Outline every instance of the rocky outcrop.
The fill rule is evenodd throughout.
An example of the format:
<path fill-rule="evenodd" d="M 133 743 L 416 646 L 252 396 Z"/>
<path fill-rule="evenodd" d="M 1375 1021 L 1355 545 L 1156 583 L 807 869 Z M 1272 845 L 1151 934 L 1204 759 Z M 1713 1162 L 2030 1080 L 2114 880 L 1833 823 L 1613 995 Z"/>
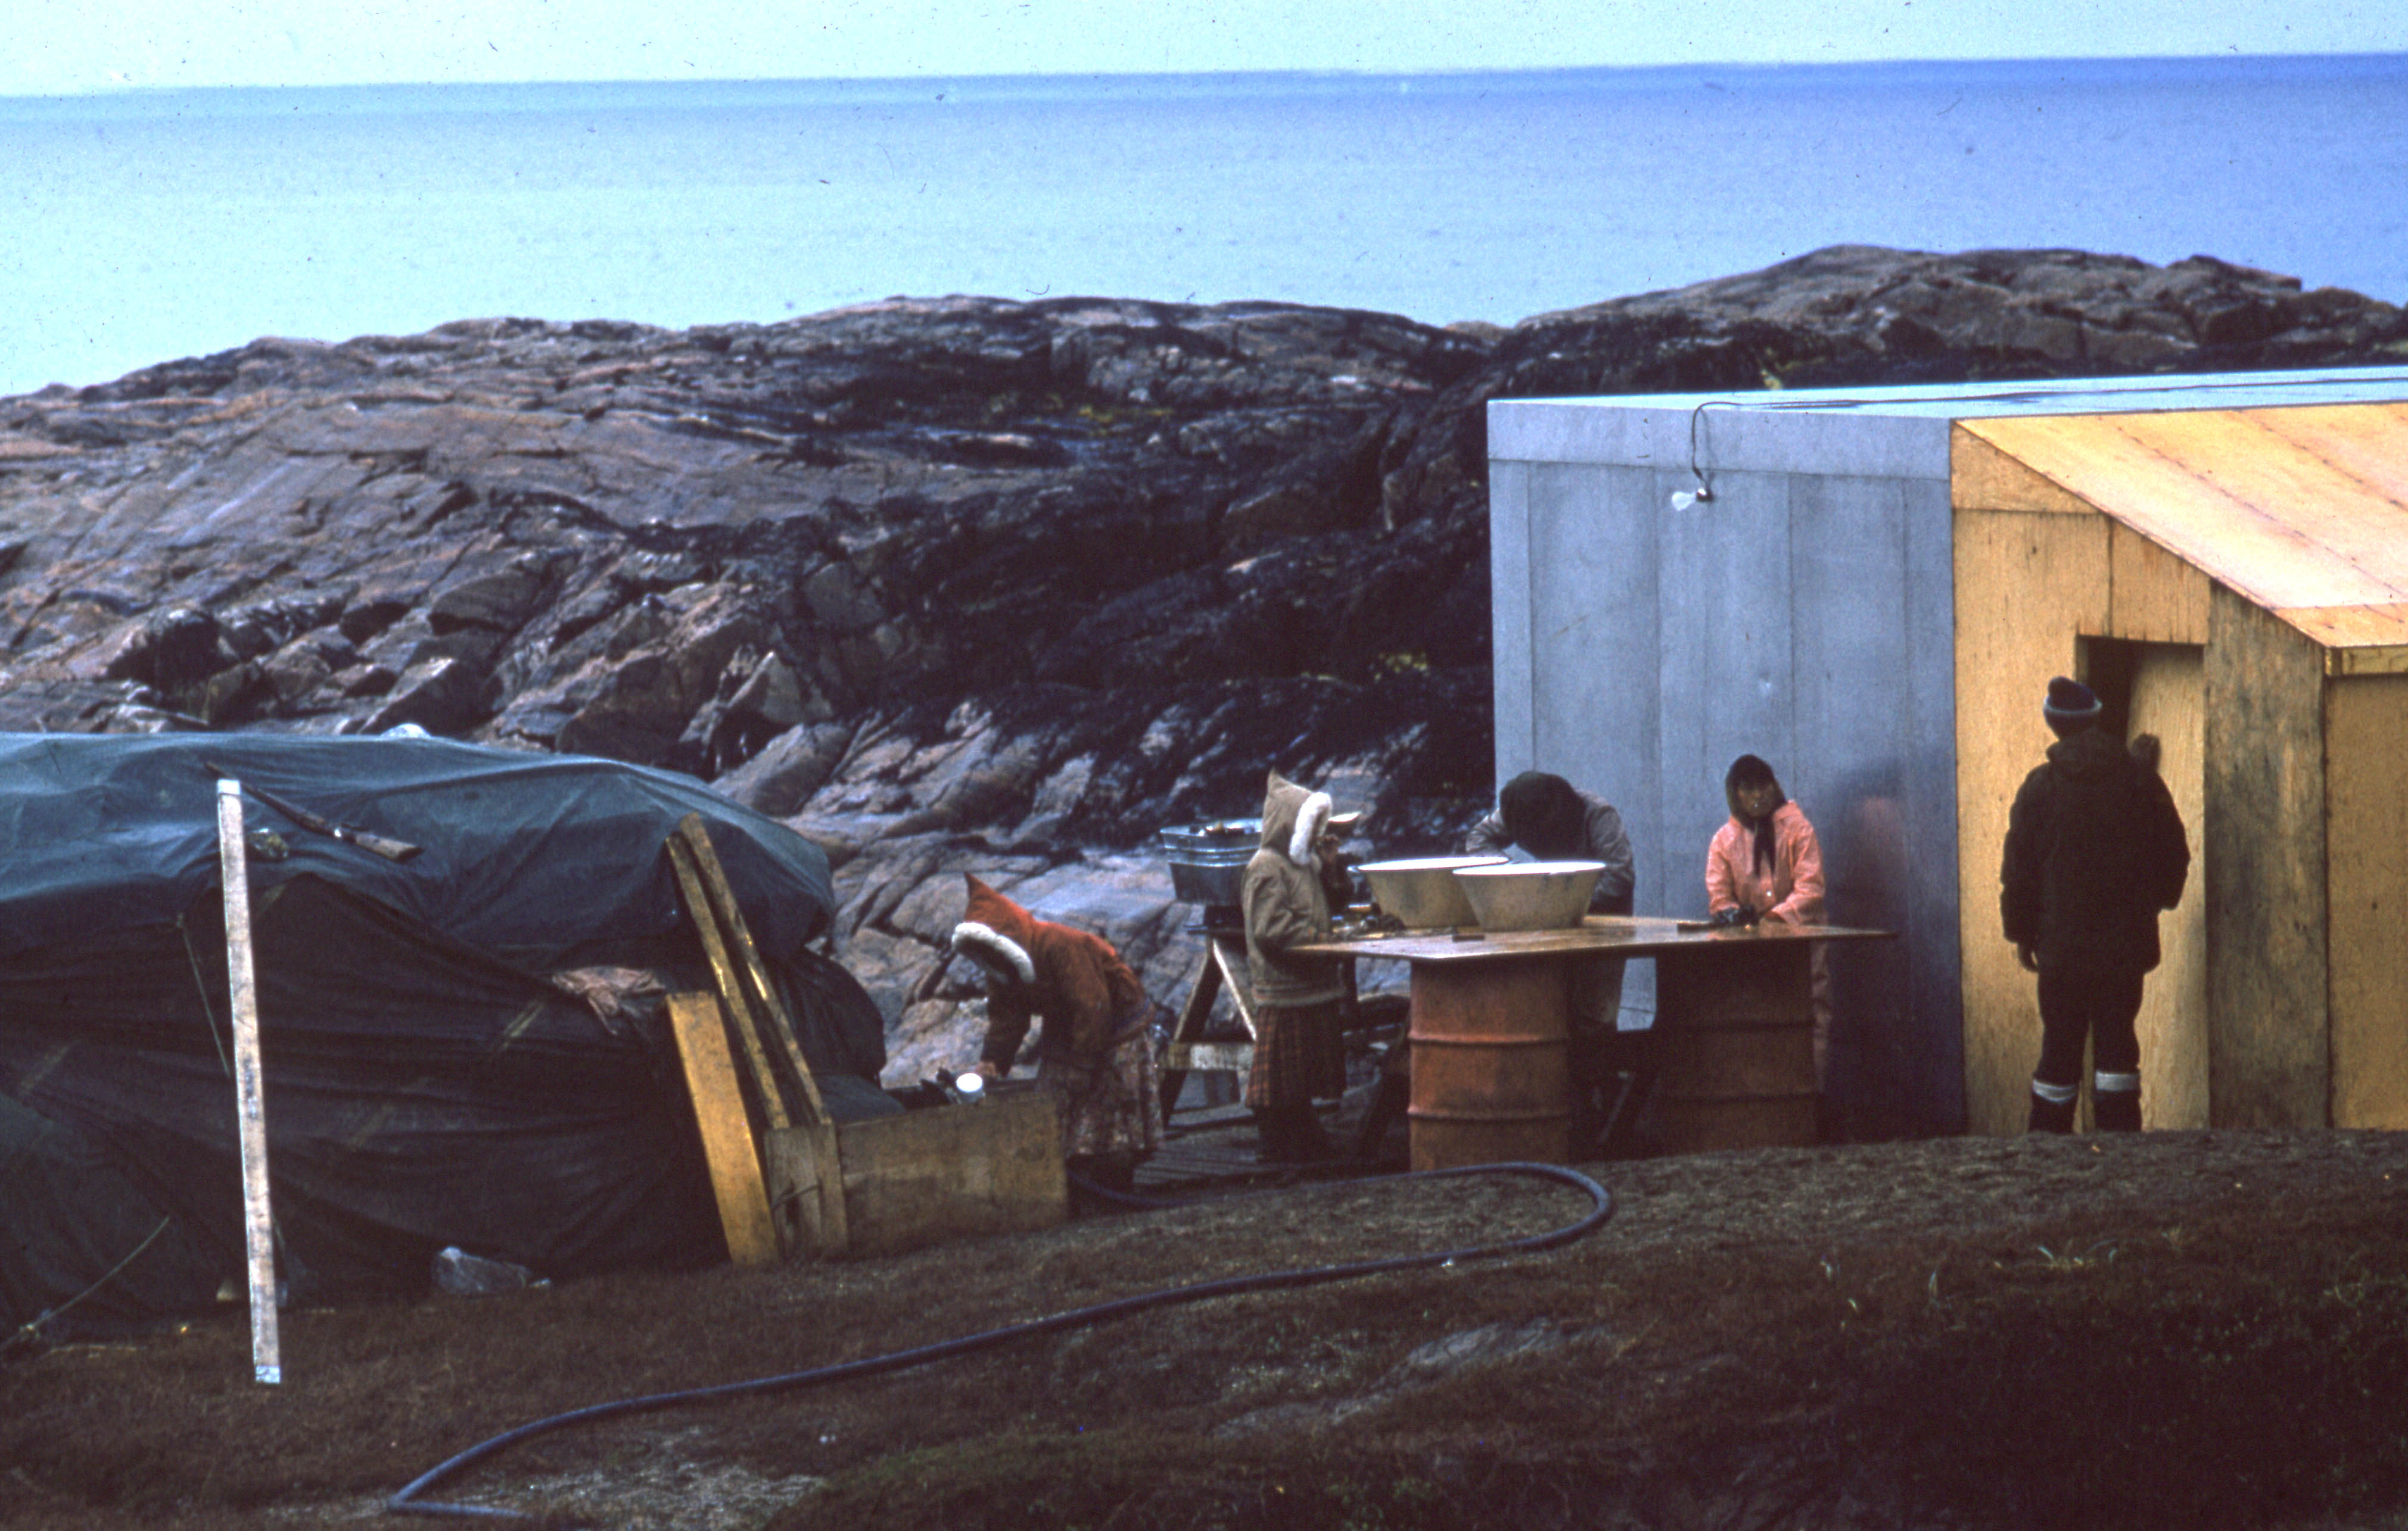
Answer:
<path fill-rule="evenodd" d="M 1163 823 L 1250 811 L 1267 766 L 1333 786 L 1389 851 L 1441 846 L 1489 794 L 1484 404 L 1497 396 L 2348 365 L 2408 357 L 2408 324 L 2392 306 L 2199 257 L 2166 267 L 2072 251 L 1910 252 L 1843 247 L 1742 277 L 1494 326 L 1437 328 L 1388 315 L 1268 303 L 1199 307 L 1104 299 L 895 301 L 780 323 L 665 331 L 632 324 L 493 320 L 330 345 L 277 340 L 142 371 L 112 384 L 0 400 L 0 727 L 61 731 L 208 727 L 352 733 L 406 725 L 512 747 L 596 753 L 694 772 L 827 845 L 847 898 L 839 941 L 892 1018 L 899 1059 L 936 1062 L 966 1012 L 934 959 L 965 869 L 1107 930 L 1170 999 L 1193 953 L 1146 839 Z"/>

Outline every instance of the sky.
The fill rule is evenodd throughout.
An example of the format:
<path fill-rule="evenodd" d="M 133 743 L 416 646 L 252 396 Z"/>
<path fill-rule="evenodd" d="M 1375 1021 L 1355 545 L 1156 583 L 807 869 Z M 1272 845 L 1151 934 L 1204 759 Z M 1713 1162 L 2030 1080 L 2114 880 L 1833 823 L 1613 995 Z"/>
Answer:
<path fill-rule="evenodd" d="M 2044 58 L 2408 51 L 2408 7 L 2398 0 L 7 0 L 0 26 L 0 94 L 61 94 L 138 88 L 625 79 L 825 79 L 1293 70 L 1386 73 L 1696 64 L 1834 63 L 1888 59 Z"/>

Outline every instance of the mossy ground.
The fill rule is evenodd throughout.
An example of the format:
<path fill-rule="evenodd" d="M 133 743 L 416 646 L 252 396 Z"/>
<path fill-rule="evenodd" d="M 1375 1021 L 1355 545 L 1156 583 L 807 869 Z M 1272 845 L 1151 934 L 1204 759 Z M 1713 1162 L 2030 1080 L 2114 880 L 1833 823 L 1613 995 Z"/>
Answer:
<path fill-rule="evenodd" d="M 527 1440 L 431 1493 L 545 1513 L 556 1523 L 656 1526 L 1237 1527 L 2400 1525 L 2408 1497 L 2408 1135 L 2176 1133 L 2110 1141 L 1971 1139 L 1663 1159 L 1595 1167 L 1618 1196 L 1616 1218 L 1584 1242 L 1546 1253 L 1201 1302 L 1027 1340 L 882 1378 L 623 1418 Z M 599 1401 L 796 1371 L 1199 1279 L 1487 1242 L 1577 1218 L 1581 1197 L 1539 1180 L 1477 1180 L 1326 1186 L 871 1260 L 674 1279 L 625 1277 L 477 1301 L 287 1315 L 282 1388 L 253 1385 L 239 1316 L 124 1343 L 56 1350 L 0 1366 L 0 1521 L 29 1527 L 353 1524 L 426 1467 L 506 1428 Z"/>

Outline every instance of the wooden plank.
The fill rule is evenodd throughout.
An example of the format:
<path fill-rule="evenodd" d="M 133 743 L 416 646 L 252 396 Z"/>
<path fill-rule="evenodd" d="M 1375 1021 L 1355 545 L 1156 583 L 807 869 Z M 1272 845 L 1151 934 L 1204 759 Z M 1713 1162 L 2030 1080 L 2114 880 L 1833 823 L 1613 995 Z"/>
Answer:
<path fill-rule="evenodd" d="M 2395 498 L 2275 429 L 2279 410 L 2180 411 L 2114 418 L 2142 447 L 2172 460 L 2253 510 L 2296 531 L 2333 562 L 2333 576 L 2369 579 L 2389 589 L 2389 600 L 2408 599 L 2408 501 Z M 2398 449 L 2408 452 L 2408 432 L 2394 437 Z"/>
<path fill-rule="evenodd" d="M 1219 963 L 1211 950 L 1212 940 L 1208 934 L 1205 952 L 1199 959 L 1197 973 L 1172 1030 L 1169 1062 L 1164 1066 L 1160 1091 L 1161 1112 L 1167 1122 L 1171 1115 L 1192 1066 L 1182 1061 L 1186 1054 L 1182 1050 L 1201 1039 L 1224 981 Z"/>
<path fill-rule="evenodd" d="M 281 1382 L 280 1330 L 274 1257 L 274 1231 L 269 1176 L 243 809 L 239 782 L 222 779 L 217 782 L 217 817 L 234 1044 L 237 1127 L 255 1382 L 275 1385 Z"/>
<path fill-rule="evenodd" d="M 2341 651 L 2327 654 L 2327 674 L 2399 673 L 2408 669 L 2408 602 L 2390 605 L 2283 608 L 2275 614 L 2322 647 Z"/>
<path fill-rule="evenodd" d="M 2351 678 L 2329 683 L 2327 697 L 2328 821 L 2331 831 L 2328 864 L 2331 1009 L 2332 1124 L 2337 1127 L 2408 1128 L 2408 939 L 2402 939 L 2402 916 L 2408 906 L 2408 769 L 2402 769 L 2402 747 L 2408 747 L 2408 674 Z"/>
<path fill-rule="evenodd" d="M 782 996 L 767 972 L 700 815 L 689 814 L 681 822 L 678 832 L 691 850 L 707 896 L 752 988 L 752 1001 L 780 1042 L 814 1121 L 828 1121 L 826 1110 Z"/>
<path fill-rule="evenodd" d="M 666 844 L 691 919 L 698 932 L 716 981 L 719 998 L 732 1017 L 771 1130 L 786 1128 L 790 1123 L 780 1090 L 760 1038 L 752 1014 L 699 876 L 691 847 L 673 835 Z"/>
<path fill-rule="evenodd" d="M 2290 407 L 2252 412 L 2256 422 L 2366 488 L 2371 494 L 2408 506 L 2408 403 L 2391 402 L 2336 406 Z"/>
<path fill-rule="evenodd" d="M 2009 813 L 2015 793 L 2052 740 L 2039 706 L 2050 677 L 2078 674 L 2078 634 L 2104 632 L 2112 605 L 2107 518 L 1957 509 L 1953 519 L 1958 909 L 1968 1131 L 1995 1134 L 2022 1132 L 2040 1033 L 2035 985 L 2002 936 L 1999 909 L 1999 874 Z"/>
<path fill-rule="evenodd" d="M 1597 954 L 1643 956 L 1698 948 L 1829 940 L 1843 941 L 1893 938 L 1895 932 L 1829 925 L 1796 926 L 1771 922 L 1755 928 L 1708 929 L 1698 923 L 1666 918 L 1591 915 L 1576 926 L 1559 929 L 1446 934 L 1406 933 L 1401 935 L 1299 944 L 1295 950 L 1298 954 L 1400 959 L 1419 965 L 1477 964 L 1528 956 Z"/>
<path fill-rule="evenodd" d="M 2111 522 L 2109 534 L 2110 599 L 2105 636 L 2140 642 L 2203 645 L 2207 638 L 2210 580 L 2203 572 L 2125 525 Z"/>
<path fill-rule="evenodd" d="M 2371 493 L 2355 480 L 2286 447 L 2280 438 L 2234 411 L 2190 411 L 2174 414 L 1999 419 L 1966 422 L 1963 426 L 2222 582 L 2269 608 L 2390 603 L 2408 598 L 2408 508 Z"/>
<path fill-rule="evenodd" d="M 767 1133 L 764 1140 L 768 1201 L 781 1248 L 790 1255 L 822 1256 L 846 1252 L 851 1243 L 841 1168 L 841 1128 L 823 1119 Z"/>
<path fill-rule="evenodd" d="M 777 1263 L 779 1247 L 752 1132 L 729 1050 L 721 1008 L 711 995 L 698 993 L 668 995 L 668 1009 L 731 1260 L 738 1266 L 759 1267 Z"/>
<path fill-rule="evenodd" d="M 936 1108 L 846 1124 L 841 1135 L 843 1185 L 852 1249 L 860 1253 L 892 1252 L 957 1238 L 1027 1231 L 1056 1225 L 1068 1217 L 1068 1188 L 1054 1096 L 1034 1089 L 997 1094 L 977 1105 Z"/>
<path fill-rule="evenodd" d="M 1242 941 L 1215 937 L 1207 937 L 1211 958 L 1226 982 L 1238 1016 L 1251 1039 L 1259 1036 L 1255 1016 L 1245 949 Z"/>
<path fill-rule="evenodd" d="M 2180 906 L 2158 919 L 2162 961 L 2146 980 L 2138 1022 L 2144 1123 L 2149 1128 L 2204 1128 L 2211 1121 L 2205 880 L 2200 860 L 2204 783 L 2204 651 L 2187 646 L 2156 645 L 2141 650 L 2133 676 L 2128 733 L 2153 733 L 2161 742 L 2160 770 L 2185 824 L 2194 856 L 2191 877 Z"/>
<path fill-rule="evenodd" d="M 1239 1042 L 1175 1041 L 1168 1046 L 1167 1068 L 1182 1074 L 1195 1070 L 1224 1070 L 1244 1074 L 1250 1072 L 1254 1044 Z"/>
<path fill-rule="evenodd" d="M 2408 646 L 2387 648 L 2328 649 L 2325 653 L 2327 674 L 2332 676 L 2371 676 L 2408 674 Z"/>
<path fill-rule="evenodd" d="M 2215 1127 L 2309 1129 L 2329 1125 L 2330 1035 L 2328 976 L 2326 769 L 2321 654 L 2315 645 L 2240 595 L 2217 587 L 2206 658 L 2201 853 L 2209 969 L 2211 1121 Z"/>
<path fill-rule="evenodd" d="M 1950 468 L 1952 505 L 1956 509 L 2086 515 L 2100 513 L 2096 508 L 1976 433 L 1977 421 L 1954 423 L 1950 435 Z"/>

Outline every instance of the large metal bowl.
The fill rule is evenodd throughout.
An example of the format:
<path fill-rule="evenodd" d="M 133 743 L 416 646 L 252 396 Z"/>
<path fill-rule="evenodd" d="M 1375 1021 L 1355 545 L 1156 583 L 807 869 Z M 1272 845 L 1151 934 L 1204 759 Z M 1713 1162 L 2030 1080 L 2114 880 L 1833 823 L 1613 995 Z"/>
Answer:
<path fill-rule="evenodd" d="M 1580 924 L 1605 865 L 1595 861 L 1514 862 L 1459 868 L 1451 874 L 1484 932 L 1559 929 Z"/>
<path fill-rule="evenodd" d="M 1412 929 L 1452 928 L 1476 923 L 1472 909 L 1453 876 L 1458 869 L 1504 864 L 1501 856 L 1460 856 L 1390 861 L 1361 865 L 1354 869 L 1363 876 L 1379 909 Z"/>

